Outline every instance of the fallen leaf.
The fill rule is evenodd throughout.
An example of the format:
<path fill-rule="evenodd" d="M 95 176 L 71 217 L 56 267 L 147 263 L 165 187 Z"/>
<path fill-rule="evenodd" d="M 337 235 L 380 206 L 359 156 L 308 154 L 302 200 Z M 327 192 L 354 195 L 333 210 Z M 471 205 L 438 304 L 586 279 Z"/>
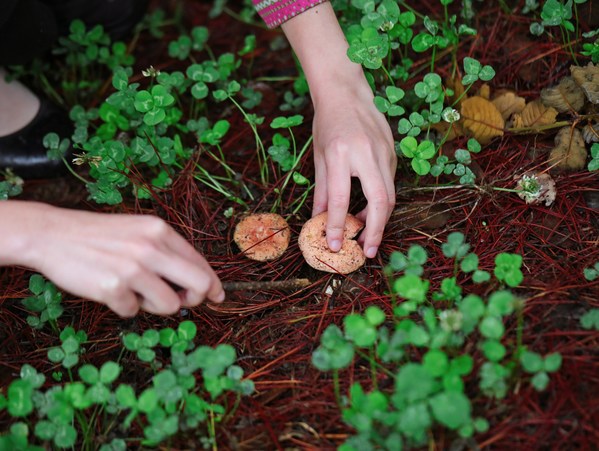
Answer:
<path fill-rule="evenodd" d="M 449 105 L 455 104 L 456 107 L 459 107 L 465 99 L 469 98 L 466 96 L 460 97 L 464 94 L 465 89 L 461 81 L 461 79 L 456 77 L 455 79 L 446 79 L 445 86 L 453 91 L 455 93 L 451 96 L 447 97 Z M 455 102 L 460 99 L 457 103 Z"/>
<path fill-rule="evenodd" d="M 558 85 L 541 91 L 541 99 L 544 105 L 551 107 L 553 107 L 561 113 L 571 111 L 578 112 L 584 106 L 585 100 L 585 94 L 572 77 L 566 76 L 561 79 Z"/>
<path fill-rule="evenodd" d="M 484 83 L 480 88 L 478 91 L 478 96 L 479 96 L 489 101 L 491 92 L 490 87 L 487 83 Z"/>
<path fill-rule="evenodd" d="M 582 134 L 585 142 L 590 143 L 599 142 L 599 123 L 595 123 L 592 124 L 590 123 L 584 126 L 582 130 Z"/>
<path fill-rule="evenodd" d="M 595 66 L 591 61 L 587 66 L 583 67 L 575 66 L 571 66 L 570 68 L 572 76 L 575 82 L 581 87 L 589 101 L 595 104 L 599 104 L 599 66 Z"/>
<path fill-rule="evenodd" d="M 406 205 L 399 205 L 394 212 L 390 221 L 394 222 L 397 221 L 401 226 L 403 230 L 407 229 L 416 228 L 424 230 L 432 230 L 444 227 L 454 214 L 451 209 L 450 205 L 438 202 L 418 201 L 411 201 Z"/>
<path fill-rule="evenodd" d="M 540 204 L 544 202 L 547 207 L 555 201 L 556 195 L 556 186 L 555 182 L 549 174 L 536 172 L 532 172 L 530 173 L 526 173 L 520 176 L 515 176 L 517 183 L 518 196 L 528 204 Z"/>
<path fill-rule="evenodd" d="M 524 98 L 516 95 L 513 91 L 505 91 L 500 94 L 496 95 L 492 101 L 501 114 L 504 120 L 508 120 L 513 114 L 522 112 L 526 106 L 526 102 Z"/>
<path fill-rule="evenodd" d="M 437 131 L 439 138 L 442 138 L 446 136 L 445 141 L 446 142 L 452 141 L 458 137 L 463 136 L 464 134 L 463 128 L 460 122 L 455 122 L 451 124 L 443 121 L 435 124 L 431 124 L 431 128 Z"/>
<path fill-rule="evenodd" d="M 474 96 L 463 101 L 461 112 L 464 130 L 466 134 L 475 138 L 482 144 L 487 144 L 495 137 L 503 135 L 505 123 L 498 109 L 490 101 L 478 96 Z"/>
<path fill-rule="evenodd" d="M 563 127 L 558 133 L 555 138 L 555 147 L 551 152 L 549 156 L 549 163 L 559 169 L 566 170 L 579 170 L 585 167 L 587 156 L 587 152 L 582 134 L 577 128 Z"/>
<path fill-rule="evenodd" d="M 558 115 L 558 111 L 554 108 L 545 106 L 540 100 L 536 100 L 527 104 L 520 114 L 514 114 L 513 124 L 514 128 L 529 128 L 540 127 L 546 125 L 550 125 L 556 122 L 556 116 Z"/>

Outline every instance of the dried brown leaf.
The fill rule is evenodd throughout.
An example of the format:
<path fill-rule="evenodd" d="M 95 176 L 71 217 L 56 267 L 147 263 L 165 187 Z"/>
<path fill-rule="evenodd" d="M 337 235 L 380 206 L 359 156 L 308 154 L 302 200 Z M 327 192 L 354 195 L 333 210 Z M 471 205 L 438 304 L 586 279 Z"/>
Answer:
<path fill-rule="evenodd" d="M 544 105 L 551 107 L 553 107 L 560 112 L 574 111 L 578 113 L 584 105 L 585 101 L 585 94 L 572 77 L 567 77 L 562 78 L 557 86 L 545 89 L 541 91 L 541 99 Z"/>
<path fill-rule="evenodd" d="M 594 124 L 589 123 L 583 127 L 582 132 L 583 137 L 586 143 L 592 143 L 599 142 L 599 123 L 592 123 Z"/>
<path fill-rule="evenodd" d="M 558 111 L 554 108 L 545 106 L 540 100 L 536 100 L 527 104 L 520 114 L 516 113 L 514 116 L 513 126 L 516 128 L 529 128 L 540 127 L 546 125 L 550 125 L 556 122 L 556 116 L 558 115 Z"/>
<path fill-rule="evenodd" d="M 555 138 L 555 147 L 551 152 L 549 158 L 549 163 L 557 168 L 564 170 L 578 170 L 584 168 L 586 163 L 587 152 L 582 134 L 577 128 L 563 127 L 558 133 Z"/>
<path fill-rule="evenodd" d="M 526 105 L 525 99 L 516 95 L 513 91 L 506 91 L 496 96 L 492 101 L 492 102 L 500 112 L 504 120 L 508 120 L 513 114 L 517 113 L 521 113 L 524 109 Z"/>
<path fill-rule="evenodd" d="M 478 140 L 481 144 L 487 144 L 495 137 L 503 135 L 505 123 L 498 109 L 490 101 L 478 96 L 474 96 L 463 101 L 461 112 L 465 134 L 473 137 Z"/>
<path fill-rule="evenodd" d="M 595 66 L 591 61 L 586 67 L 571 66 L 570 68 L 572 76 L 575 82 L 581 87 L 589 101 L 595 104 L 599 104 L 599 66 Z"/>
<path fill-rule="evenodd" d="M 482 85 L 481 86 L 478 91 L 478 96 L 479 96 L 489 101 L 491 92 L 490 86 L 486 83 Z"/>

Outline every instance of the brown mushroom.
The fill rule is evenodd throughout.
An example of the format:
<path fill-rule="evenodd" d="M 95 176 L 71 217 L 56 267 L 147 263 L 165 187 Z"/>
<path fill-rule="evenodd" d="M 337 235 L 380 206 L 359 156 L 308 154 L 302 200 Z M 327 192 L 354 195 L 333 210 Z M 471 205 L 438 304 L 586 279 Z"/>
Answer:
<path fill-rule="evenodd" d="M 248 258 L 258 261 L 266 261 L 273 260 L 281 256 L 288 247 L 290 239 L 290 230 L 286 221 L 282 216 L 272 213 L 261 213 L 247 216 L 240 221 L 237 225 L 234 232 L 234 240 L 238 247 Z"/>
<path fill-rule="evenodd" d="M 307 263 L 315 269 L 328 272 L 346 274 L 353 272 L 364 265 L 366 258 L 359 244 L 353 239 L 363 227 L 363 223 L 358 219 L 352 215 L 348 214 L 346 218 L 343 244 L 341 248 L 338 252 L 334 252 L 329 249 L 326 240 L 326 234 L 327 212 L 323 212 L 306 222 L 302 228 L 298 241 L 299 247 Z"/>

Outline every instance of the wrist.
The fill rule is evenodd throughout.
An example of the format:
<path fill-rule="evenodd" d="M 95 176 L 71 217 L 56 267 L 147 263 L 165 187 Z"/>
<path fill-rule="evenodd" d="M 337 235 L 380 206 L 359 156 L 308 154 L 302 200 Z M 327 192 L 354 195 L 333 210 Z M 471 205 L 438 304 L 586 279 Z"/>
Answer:
<path fill-rule="evenodd" d="M 316 78 L 308 81 L 310 92 L 315 109 L 317 109 L 321 103 L 330 103 L 332 99 L 340 100 L 343 99 L 362 99 L 366 101 L 372 101 L 374 95 L 367 81 L 361 66 L 355 64 L 348 60 L 349 63 L 355 65 L 351 70 L 343 70 L 331 71 Z"/>
<path fill-rule="evenodd" d="M 44 228 L 43 222 L 48 215 L 55 207 L 35 202 L 11 201 L 0 202 L 0 266 L 7 265 L 18 265 L 36 268 L 37 264 L 39 247 L 38 241 L 42 236 Z"/>

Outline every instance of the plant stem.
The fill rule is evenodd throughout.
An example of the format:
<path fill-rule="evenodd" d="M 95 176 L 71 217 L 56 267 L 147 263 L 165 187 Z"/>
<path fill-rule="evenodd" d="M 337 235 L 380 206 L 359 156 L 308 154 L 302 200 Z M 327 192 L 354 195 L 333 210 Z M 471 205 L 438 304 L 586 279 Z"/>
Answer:
<path fill-rule="evenodd" d="M 86 179 L 75 172 L 71 167 L 67 161 L 65 157 L 62 157 L 62 160 L 68 170 L 73 176 L 86 185 L 91 184 L 92 182 Z"/>
<path fill-rule="evenodd" d="M 340 388 L 339 373 L 340 372 L 336 369 L 333 370 L 333 375 L 334 391 L 336 400 L 339 408 L 341 409 L 342 407 L 341 393 Z"/>
<path fill-rule="evenodd" d="M 311 136 L 301 150 L 295 159 L 293 166 L 290 168 L 280 189 L 278 197 L 273 204 L 271 211 L 275 211 L 281 204 L 282 200 L 282 194 L 286 188 L 295 170 L 302 158 L 305 153 L 308 149 L 313 140 L 313 136 Z"/>
<path fill-rule="evenodd" d="M 370 368 L 371 372 L 372 386 L 373 390 L 378 390 L 378 381 L 376 365 L 377 363 L 375 357 L 375 355 L 374 346 L 369 349 L 369 356 Z"/>
<path fill-rule="evenodd" d="M 216 438 L 215 423 L 213 410 L 211 408 L 210 413 L 209 433 L 211 440 L 212 438 L 212 449 L 213 451 L 217 451 L 218 447 L 217 448 Z"/>
<path fill-rule="evenodd" d="M 253 122 L 240 104 L 230 95 L 228 97 L 231 101 L 237 108 L 242 114 L 252 130 L 254 135 L 257 148 L 258 152 L 258 162 L 260 166 L 260 171 L 261 183 L 264 185 L 268 184 L 268 179 L 267 154 L 262 141 L 258 133 L 256 125 Z"/>
<path fill-rule="evenodd" d="M 388 70 L 386 69 L 384 65 L 381 65 L 381 68 L 385 74 L 389 82 L 390 81 L 394 87 L 395 86 L 395 81 L 393 78 L 390 74 Z"/>
<path fill-rule="evenodd" d="M 516 331 L 517 337 L 517 346 L 516 350 L 515 359 L 518 360 L 523 350 L 523 344 L 522 346 L 523 336 L 523 324 L 524 326 L 523 304 L 518 304 L 516 309 L 517 319 L 517 327 Z"/>
<path fill-rule="evenodd" d="M 303 206 L 306 201 L 308 196 L 312 190 L 315 186 L 315 184 L 312 184 L 307 188 L 301 196 L 301 197 L 295 200 L 290 206 L 290 208 L 293 207 L 292 211 L 292 214 L 297 214 L 297 213 Z M 297 204 L 298 205 L 294 207 L 293 206 Z"/>
<path fill-rule="evenodd" d="M 374 361 L 374 366 L 375 364 L 376 368 L 392 378 L 395 379 L 396 375 L 394 374 L 378 362 Z M 356 353 L 361 357 L 365 359 L 370 360 L 370 356 L 358 349 L 356 349 Z"/>

